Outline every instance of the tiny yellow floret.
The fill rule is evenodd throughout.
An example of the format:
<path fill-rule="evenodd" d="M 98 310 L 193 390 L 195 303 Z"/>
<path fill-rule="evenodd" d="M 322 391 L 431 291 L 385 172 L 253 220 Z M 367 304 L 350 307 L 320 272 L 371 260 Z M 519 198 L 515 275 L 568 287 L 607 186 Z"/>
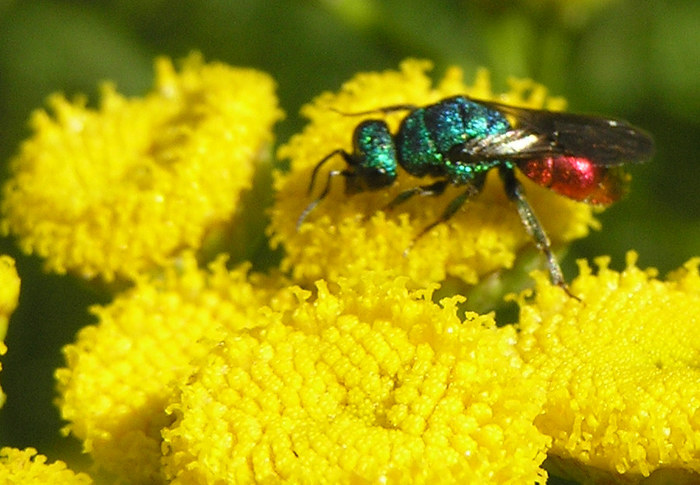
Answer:
<path fill-rule="evenodd" d="M 47 100 L 53 115 L 44 110 L 35 111 L 31 118 L 32 136 L 22 144 L 19 154 L 11 161 L 11 177 L 4 187 L 2 206 L 2 231 L 15 234 L 23 251 L 44 257 L 46 269 L 60 273 L 72 272 L 86 278 L 100 277 L 106 281 L 121 279 L 131 280 L 139 274 L 164 264 L 168 258 L 187 248 L 198 250 L 207 235 L 232 218 L 242 191 L 250 187 L 254 170 L 272 140 L 271 125 L 282 116 L 274 93 L 274 83 L 267 74 L 251 69 L 235 68 L 219 63 L 205 64 L 199 55 L 194 54 L 183 61 L 181 70 L 176 72 L 170 60 L 162 58 L 157 61 L 155 87 L 148 95 L 138 98 L 125 98 L 109 83 L 103 84 L 99 109 L 88 108 L 84 96 L 70 102 L 58 93 Z"/>
<path fill-rule="evenodd" d="M 209 340 L 219 341 L 222 328 L 237 329 L 259 325 L 257 314 L 267 305 L 278 304 L 283 295 L 276 289 L 282 284 L 274 278 L 249 275 L 247 265 L 229 272 L 222 257 L 205 270 L 199 269 L 193 257 L 189 255 L 167 268 L 159 278 L 139 278 L 134 288 L 121 294 L 111 304 L 92 308 L 99 323 L 81 329 L 75 343 L 65 347 L 66 367 L 56 371 L 60 396 L 57 403 L 63 418 L 69 422 L 65 430 L 80 439 L 97 464 L 131 483 L 157 483 L 161 480 L 160 467 L 160 430 L 172 420 L 164 412 L 175 381 L 191 374 L 191 362 L 204 357 L 210 346 Z"/>
<path fill-rule="evenodd" d="M 298 306 L 290 311 L 268 314 L 269 324 L 231 334 L 214 346 L 194 377 L 183 382 L 170 409 L 176 420 L 164 433 L 165 469 L 173 484 L 264 483 L 436 483 L 523 484 L 544 483 L 546 474 L 540 467 L 549 441 L 537 432 L 532 421 L 541 411 L 542 387 L 514 351 L 515 334 L 512 328 L 496 328 L 492 317 L 470 314 L 462 321 L 457 316 L 456 305 L 464 299 L 459 297 L 442 300 L 441 306 L 430 301 L 432 291 L 408 292 L 406 278 L 391 279 L 368 272 L 362 280 L 341 280 L 336 284 L 317 281 L 315 299 L 310 291 L 297 290 Z"/>
<path fill-rule="evenodd" d="M 8 485 L 89 485 L 93 483 L 92 479 L 84 473 L 76 473 L 67 468 L 65 462 L 57 461 L 47 465 L 47 456 L 38 454 L 34 448 L 27 448 L 23 450 L 7 447 L 3 447 L 0 451 L 0 484 Z"/>
<path fill-rule="evenodd" d="M 609 258 L 599 258 L 597 275 L 585 262 L 579 262 L 581 275 L 572 282 L 571 290 L 581 301 L 568 298 L 541 273 L 536 276 L 536 295 L 533 302 L 520 296 L 521 309 L 519 344 L 523 356 L 548 382 L 546 412 L 536 420 L 537 427 L 553 439 L 552 454 L 569 464 L 576 477 L 588 466 L 592 472 L 587 478 L 607 472 L 609 480 L 630 483 L 658 474 L 671 478 L 675 471 L 680 476 L 695 475 L 695 480 L 688 483 L 700 483 L 700 277 L 698 273 L 700 258 L 692 260 L 665 281 L 658 280 L 654 269 L 642 270 L 636 267 L 636 254 L 630 252 L 625 271 L 617 272 L 608 268 Z M 670 479 L 666 483 L 687 483 Z"/>
<path fill-rule="evenodd" d="M 296 223 L 305 209 L 323 190 L 330 170 L 341 170 L 347 164 L 340 155 L 329 160 L 317 175 L 315 190 L 308 194 L 312 171 L 322 158 L 338 148 L 351 152 L 353 130 L 364 118 L 385 119 L 394 134 L 406 113 L 405 109 L 385 114 L 379 111 L 363 116 L 351 115 L 394 105 L 424 106 L 457 94 L 532 108 L 562 109 L 564 105 L 562 98 L 550 98 L 543 87 L 529 80 L 512 80 L 510 92 L 500 95 L 492 93 L 487 72 L 480 70 L 473 85 L 465 85 L 460 69 L 450 68 L 441 82 L 434 86 L 427 74 L 430 62 L 409 60 L 402 63 L 399 71 L 359 74 L 343 85 L 338 93 L 325 92 L 301 110 L 310 121 L 304 130 L 279 149 L 279 157 L 290 160 L 290 172 L 278 174 L 275 185 L 277 194 L 269 230 L 273 245 L 283 245 L 285 252 L 282 268 L 291 271 L 297 281 L 311 282 L 318 278 L 335 279 L 340 276 L 354 275 L 358 278 L 369 269 L 391 270 L 397 275 L 407 275 L 416 286 L 423 286 L 455 276 L 470 284 L 476 283 L 481 276 L 498 269 L 512 267 L 520 249 L 532 243 L 521 223 L 515 208 L 507 199 L 497 173 L 490 174 L 483 192 L 471 200 L 450 219 L 415 241 L 422 229 L 439 219 L 448 203 L 464 191 L 466 187 L 449 187 L 441 197 L 414 197 L 391 210 L 382 210 L 402 191 L 432 181 L 411 176 L 399 169 L 397 180 L 391 187 L 350 195 L 345 194 L 343 177 L 335 177 L 328 196 L 310 213 L 297 231 Z M 529 199 L 553 241 L 561 243 L 585 236 L 595 223 L 590 206 L 569 200 L 523 179 Z"/>

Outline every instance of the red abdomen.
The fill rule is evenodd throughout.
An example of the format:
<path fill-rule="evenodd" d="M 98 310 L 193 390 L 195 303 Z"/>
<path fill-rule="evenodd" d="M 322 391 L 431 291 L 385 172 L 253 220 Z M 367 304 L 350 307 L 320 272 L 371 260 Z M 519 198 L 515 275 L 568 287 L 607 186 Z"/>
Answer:
<path fill-rule="evenodd" d="M 582 201 L 592 204 L 609 204 L 616 201 L 625 193 L 627 177 L 620 167 L 616 166 L 611 167 L 598 165 L 586 158 L 571 156 L 558 156 L 541 159 L 537 159 L 518 162 L 518 167 L 526 176 L 540 185 L 547 187 L 562 195 L 578 201 Z"/>

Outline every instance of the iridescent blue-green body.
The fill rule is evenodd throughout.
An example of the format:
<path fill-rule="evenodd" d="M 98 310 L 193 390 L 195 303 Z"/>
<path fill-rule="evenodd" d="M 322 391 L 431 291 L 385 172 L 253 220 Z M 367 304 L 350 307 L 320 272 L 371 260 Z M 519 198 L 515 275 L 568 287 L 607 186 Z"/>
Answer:
<path fill-rule="evenodd" d="M 429 176 L 447 176 L 452 184 L 459 185 L 471 183 L 480 175 L 501 163 L 493 160 L 476 163 L 465 163 L 459 160 L 461 150 L 467 143 L 490 136 L 504 134 L 511 129 L 509 122 L 501 113 L 461 96 L 444 99 L 436 104 L 414 110 L 404 118 L 396 135 L 396 146 L 399 165 L 408 173 L 416 177 Z"/>

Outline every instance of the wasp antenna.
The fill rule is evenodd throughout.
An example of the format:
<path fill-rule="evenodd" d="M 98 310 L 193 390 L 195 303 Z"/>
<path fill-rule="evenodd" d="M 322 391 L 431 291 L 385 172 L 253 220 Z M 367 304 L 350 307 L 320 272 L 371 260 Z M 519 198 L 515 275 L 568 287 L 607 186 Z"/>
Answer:
<path fill-rule="evenodd" d="M 409 104 L 404 104 L 400 105 L 396 105 L 357 112 L 345 112 L 332 107 L 328 107 L 329 110 L 344 116 L 363 116 L 375 114 L 385 114 L 397 111 L 412 111 L 417 109 L 417 106 Z"/>
<path fill-rule="evenodd" d="M 348 113 L 333 107 L 328 107 L 328 111 L 329 110 L 335 113 L 345 116 L 351 116 L 354 114 L 352 113 Z"/>

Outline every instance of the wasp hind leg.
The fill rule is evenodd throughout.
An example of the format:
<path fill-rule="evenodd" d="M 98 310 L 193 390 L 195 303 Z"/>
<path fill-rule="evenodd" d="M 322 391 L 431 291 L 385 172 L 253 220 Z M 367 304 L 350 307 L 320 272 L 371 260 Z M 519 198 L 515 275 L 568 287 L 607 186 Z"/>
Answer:
<path fill-rule="evenodd" d="M 552 250 L 550 240 L 532 208 L 526 198 L 522 186 L 515 176 L 514 172 L 510 167 L 501 166 L 499 172 L 503 181 L 508 198 L 516 204 L 517 210 L 523 225 L 528 233 L 534 241 L 537 247 L 546 257 L 548 270 L 551 283 L 560 287 L 570 296 L 578 300 L 580 299 L 572 294 L 565 280 L 560 266 Z"/>

